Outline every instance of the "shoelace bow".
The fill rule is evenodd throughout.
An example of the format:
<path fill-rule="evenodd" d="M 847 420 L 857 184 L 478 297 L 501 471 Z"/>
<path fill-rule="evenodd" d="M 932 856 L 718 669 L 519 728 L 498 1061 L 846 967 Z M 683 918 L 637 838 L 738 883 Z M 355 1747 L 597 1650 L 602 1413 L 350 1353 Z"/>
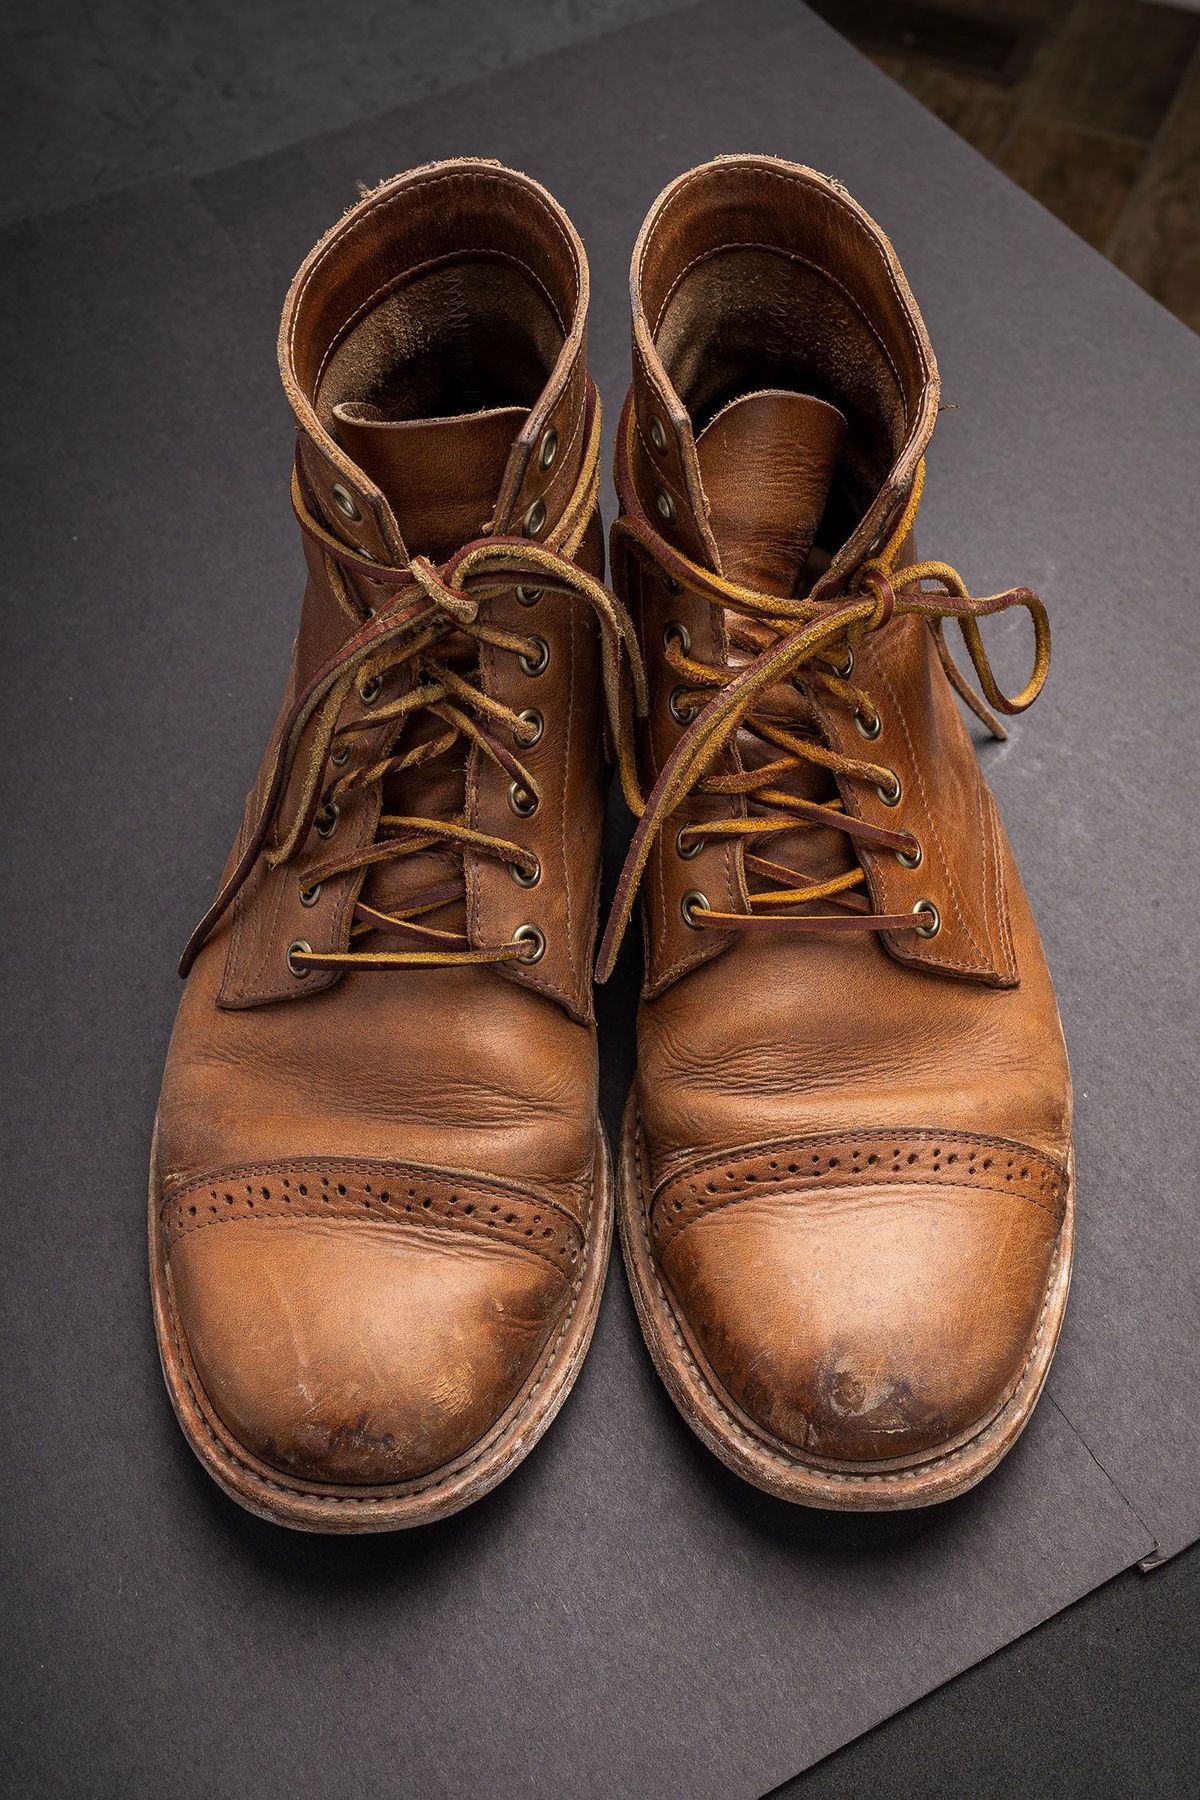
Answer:
<path fill-rule="evenodd" d="M 692 792 L 734 796 L 761 810 L 748 816 L 684 825 L 679 836 L 690 847 L 716 838 L 744 840 L 744 867 L 773 885 L 748 894 L 749 912 L 726 913 L 692 903 L 689 923 L 719 930 L 892 931 L 929 929 L 919 914 L 883 915 L 872 910 L 861 865 L 824 882 L 764 857 L 754 848 L 784 831 L 834 827 L 855 843 L 912 854 L 916 841 L 910 833 L 877 827 L 846 812 L 840 798 L 810 803 L 777 785 L 804 763 L 896 794 L 896 773 L 883 765 L 836 751 L 754 713 L 769 689 L 798 678 L 855 711 L 867 739 L 877 734 L 879 715 L 868 693 L 851 680 L 858 644 L 896 615 L 913 614 L 928 621 L 943 668 L 956 692 L 996 737 L 1006 737 L 1004 728 L 970 686 L 944 640 L 945 621 L 957 621 L 985 700 L 1002 713 L 1014 715 L 1028 707 L 1042 690 L 1050 662 L 1050 628 L 1044 604 L 1028 587 L 974 599 L 953 567 L 933 560 L 895 567 L 919 509 L 924 477 L 922 461 L 904 513 L 882 552 L 861 567 L 857 595 L 825 600 L 783 599 L 739 586 L 693 563 L 659 535 L 637 497 L 630 475 L 632 416 L 627 413 L 618 434 L 617 483 L 625 508 L 614 535 L 660 575 L 737 616 L 732 641 L 752 658 L 733 672 L 690 658 L 686 641 L 676 635 L 667 648 L 667 662 L 682 683 L 673 697 L 680 717 L 692 716 L 641 811 L 597 958 L 597 980 L 610 976 L 652 845 Z M 1035 634 L 1033 672 L 1021 692 L 1009 697 L 997 685 L 977 621 L 1014 607 L 1029 611 Z M 769 761 L 756 768 L 717 774 L 706 773 L 741 730 L 768 748 Z M 842 911 L 800 911 L 818 901 L 828 901 Z"/>
<path fill-rule="evenodd" d="M 480 603 L 518 584 L 590 605 L 600 625 L 605 703 L 627 803 L 636 810 L 642 805 L 633 762 L 632 705 L 646 712 L 646 680 L 632 625 L 616 596 L 573 561 L 588 528 L 599 486 L 600 411 L 598 397 L 589 383 L 587 444 L 580 479 L 548 544 L 540 546 L 523 537 L 483 537 L 465 545 L 439 567 L 417 555 L 406 568 L 390 568 L 359 554 L 329 533 L 308 507 L 296 472 L 291 497 L 302 529 L 323 548 L 330 588 L 357 629 L 306 685 L 284 722 L 264 802 L 246 848 L 186 947 L 180 966 L 183 975 L 261 857 L 274 868 L 294 857 L 314 827 L 331 836 L 344 798 L 443 756 L 464 739 L 504 772 L 533 809 L 540 798 L 539 784 L 503 738 L 523 747 L 535 742 L 538 729 L 469 680 L 438 647 L 451 633 L 537 663 L 542 640 L 509 632 L 480 618 Z M 465 895 L 463 876 L 411 895 L 401 910 L 383 911 L 358 897 L 351 926 L 351 942 L 368 932 L 392 935 L 411 947 L 386 950 L 289 951 L 294 974 L 327 968 L 381 969 L 420 965 L 499 963 L 529 958 L 531 945 L 524 939 L 473 949 L 465 933 L 434 927 L 423 918 Z M 305 893 L 332 879 L 443 846 L 489 855 L 530 877 L 537 876 L 537 857 L 519 844 L 452 819 L 381 813 L 371 842 L 307 871 Z M 353 568 L 390 593 L 366 621 L 341 572 Z M 385 754 L 341 773 L 356 738 L 387 728 Z M 412 683 L 389 704 L 373 706 L 388 674 L 405 665 L 411 667 Z M 405 728 L 422 713 L 437 719 L 445 729 L 401 751 Z M 283 812 L 304 734 L 310 743 L 296 798 Z M 343 722 L 342 712 L 354 689 L 371 712 Z"/>

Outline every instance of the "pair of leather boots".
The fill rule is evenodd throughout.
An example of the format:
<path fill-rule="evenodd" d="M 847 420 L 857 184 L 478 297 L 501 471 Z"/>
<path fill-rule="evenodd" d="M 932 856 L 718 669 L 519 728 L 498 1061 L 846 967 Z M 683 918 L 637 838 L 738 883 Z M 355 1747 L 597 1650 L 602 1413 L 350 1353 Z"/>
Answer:
<path fill-rule="evenodd" d="M 839 184 L 800 166 L 749 155 L 720 159 L 676 180 L 650 210 L 632 260 L 633 384 L 618 426 L 610 591 L 598 507 L 600 407 L 586 364 L 587 260 L 571 221 L 535 181 L 482 159 L 428 165 L 381 185 L 342 218 L 303 263 L 284 305 L 278 360 L 299 433 L 292 492 L 309 573 L 285 700 L 216 900 L 192 939 L 158 1115 L 150 1201 L 152 1289 L 165 1380 L 190 1445 L 223 1489 L 259 1515 L 306 1530 L 385 1530 L 447 1515 L 490 1489 L 529 1452 L 572 1388 L 592 1332 L 609 1256 L 615 1187 L 598 1110 L 593 978 L 604 810 L 613 761 L 637 823 L 598 958 L 603 979 L 640 895 L 646 974 L 615 1195 L 632 1294 L 656 1366 L 686 1421 L 727 1465 L 775 1496 L 828 1508 L 910 1508 L 962 1492 L 996 1464 L 1028 1420 L 1051 1361 L 1067 1295 L 1073 1222 L 1069 1076 L 1054 995 L 1025 895 L 957 700 L 995 730 L 1039 692 L 1050 650 L 1044 609 L 1027 589 L 972 599 L 951 566 L 917 561 L 911 538 L 940 384 L 922 319 L 885 235 Z M 982 618 L 1016 607 L 1034 620 L 1034 674 L 1013 698 L 999 688 L 979 636 Z M 984 700 L 950 657 L 945 622 L 960 626 Z"/>

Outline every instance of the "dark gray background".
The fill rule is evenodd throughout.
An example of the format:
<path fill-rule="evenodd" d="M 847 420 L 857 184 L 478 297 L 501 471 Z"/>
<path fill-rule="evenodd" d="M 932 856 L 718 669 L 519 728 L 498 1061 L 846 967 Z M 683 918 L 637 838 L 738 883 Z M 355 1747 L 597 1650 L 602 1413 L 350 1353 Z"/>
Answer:
<path fill-rule="evenodd" d="M 314 7 L 213 8 L 203 19 L 112 9 L 98 60 L 78 57 L 101 29 L 81 9 L 64 80 L 49 81 L 44 20 L 17 26 L 31 109 L 19 140 L 29 211 L 80 200 L 5 233 L 3 363 L 16 414 L 0 452 L 12 526 L 5 564 L 10 645 L 7 1008 L 11 1157 L 3 1400 L 8 1431 L 10 1776 L 15 1793 L 504 1793 L 757 1794 L 1144 1557 L 1181 1548 L 1200 1528 L 1196 1458 L 1194 780 L 1183 753 L 1195 671 L 1190 533 L 1200 353 L 1191 337 L 796 6 L 622 7 L 661 20 L 396 113 L 377 109 L 437 85 L 599 29 L 606 7 L 593 4 L 485 11 L 476 34 L 450 9 L 341 7 L 332 36 Z M 727 1478 L 682 1428 L 651 1375 L 615 1268 L 593 1354 L 564 1416 L 528 1466 L 479 1508 L 421 1534 L 351 1545 L 292 1538 L 240 1515 L 192 1465 L 159 1387 L 143 1275 L 143 1172 L 180 941 L 208 896 L 271 715 L 294 622 L 300 563 L 285 493 L 289 430 L 272 363 L 278 302 L 296 261 L 365 180 L 456 150 L 499 155 L 548 181 L 584 231 L 594 275 L 593 364 L 613 420 L 626 377 L 625 271 L 635 226 L 662 181 L 702 156 L 736 147 L 804 157 L 844 179 L 891 231 L 930 323 L 950 402 L 932 459 L 922 543 L 957 560 L 977 589 L 1028 579 L 1052 604 L 1057 656 L 1048 694 L 987 767 L 1022 859 L 1059 984 L 1080 1092 L 1080 1267 L 1059 1362 L 1028 1439 L 983 1490 L 935 1514 L 874 1522 L 789 1512 Z M 1196 1553 L 1145 1577 L 1128 1576 L 802 1779 L 812 1793 L 1175 1792 L 1195 1780 Z M 628 959 L 604 1001 L 610 1122 L 627 1083 L 635 970 Z"/>

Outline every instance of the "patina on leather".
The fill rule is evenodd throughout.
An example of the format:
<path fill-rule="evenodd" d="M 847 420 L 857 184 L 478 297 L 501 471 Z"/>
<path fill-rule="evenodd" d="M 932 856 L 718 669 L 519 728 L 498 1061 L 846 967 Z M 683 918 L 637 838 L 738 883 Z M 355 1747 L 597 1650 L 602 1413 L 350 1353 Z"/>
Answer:
<path fill-rule="evenodd" d="M 1049 624 L 1040 599 L 1023 587 L 975 599 L 951 565 L 917 560 L 912 538 L 938 399 L 937 367 L 915 302 L 886 237 L 835 181 L 768 157 L 731 157 L 681 176 L 652 207 L 632 259 L 634 381 L 618 436 L 613 578 L 641 632 L 652 705 L 639 741 L 645 799 L 599 959 L 603 979 L 639 891 L 647 946 L 637 1079 L 627 1120 L 620 1200 L 626 1255 L 647 1338 L 676 1401 L 707 1443 L 743 1474 L 785 1497 L 836 1506 L 912 1506 L 963 1489 L 993 1466 L 1025 1423 L 1045 1375 L 1065 1300 L 1073 1221 L 1069 1075 L 1054 996 L 1023 888 L 956 699 L 993 731 L 1038 696 L 1049 665 Z M 1014 607 L 1033 621 L 1033 672 L 1013 696 L 993 676 L 979 624 Z M 982 698 L 950 657 L 945 623 L 959 626 Z"/>
<path fill-rule="evenodd" d="M 151 1231 L 156 1313 L 169 1389 L 192 1446 L 228 1492 L 266 1516 L 311 1529 L 377 1529 L 435 1518 L 487 1490 L 528 1450 L 568 1391 L 591 1333 L 610 1233 L 607 1164 L 598 1118 L 591 971 L 609 742 L 626 746 L 639 661 L 623 611 L 604 587 L 597 506 L 600 408 L 586 369 L 587 265 L 578 236 L 536 182 L 490 162 L 463 160 L 414 170 L 365 195 L 306 258 L 284 305 L 279 364 L 299 430 L 292 492 L 309 572 L 288 688 L 219 893 L 184 954 L 188 978 L 164 1074 L 152 1184 Z"/>

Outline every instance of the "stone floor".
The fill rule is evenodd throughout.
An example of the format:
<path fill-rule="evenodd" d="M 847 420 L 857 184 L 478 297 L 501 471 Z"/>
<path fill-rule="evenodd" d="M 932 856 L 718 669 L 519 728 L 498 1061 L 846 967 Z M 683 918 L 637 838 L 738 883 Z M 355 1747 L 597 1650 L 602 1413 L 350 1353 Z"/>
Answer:
<path fill-rule="evenodd" d="M 1200 331 L 1200 16 L 1179 6 L 1132 0 L 811 0 L 818 11 L 912 94 L 1179 317 Z"/>

